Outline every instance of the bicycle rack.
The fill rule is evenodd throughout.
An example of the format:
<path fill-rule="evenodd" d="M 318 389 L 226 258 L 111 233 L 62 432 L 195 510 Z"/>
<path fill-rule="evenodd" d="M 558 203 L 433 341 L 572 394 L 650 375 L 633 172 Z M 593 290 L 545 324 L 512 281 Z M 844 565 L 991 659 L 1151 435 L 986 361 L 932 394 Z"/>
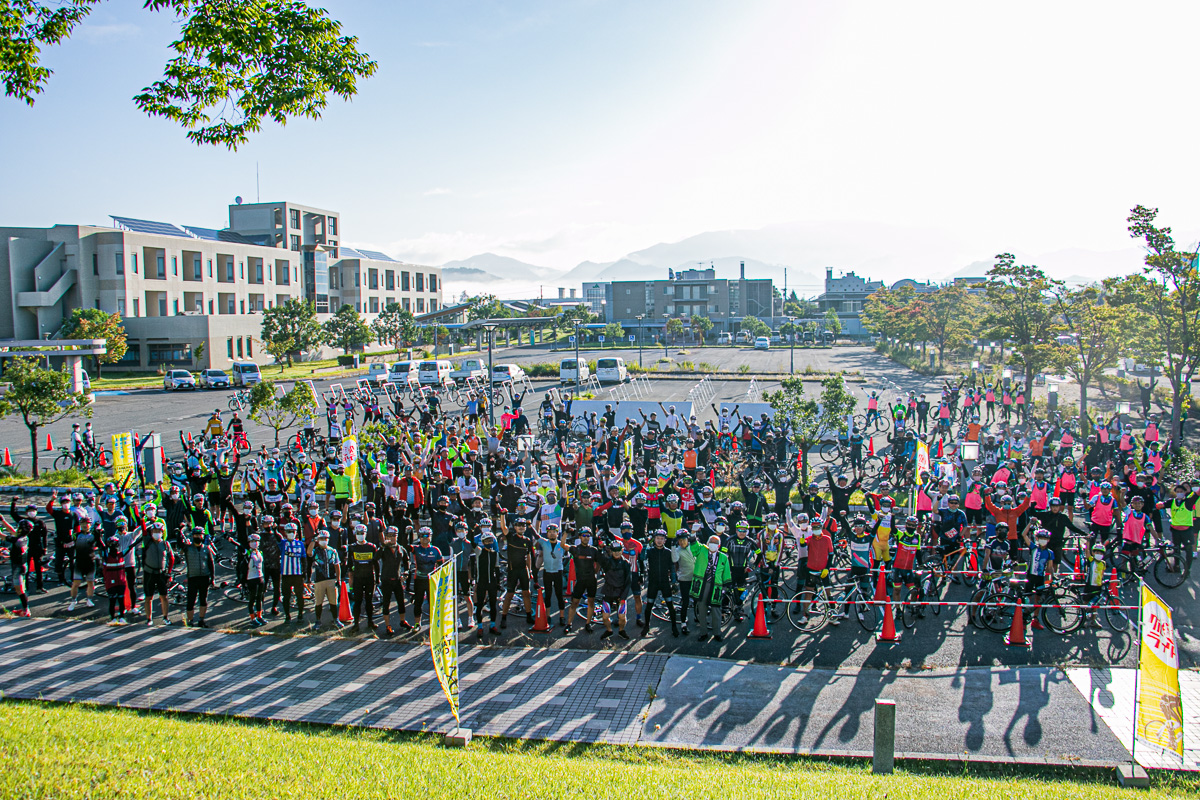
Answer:
<path fill-rule="evenodd" d="M 761 401 L 761 390 L 758 384 L 756 377 L 752 377 L 746 393 L 747 401 L 756 403 Z"/>
<path fill-rule="evenodd" d="M 596 394 L 599 394 L 601 390 L 601 386 L 598 377 L 594 375 L 590 375 L 588 379 L 584 382 L 584 386 L 589 390 Z"/>

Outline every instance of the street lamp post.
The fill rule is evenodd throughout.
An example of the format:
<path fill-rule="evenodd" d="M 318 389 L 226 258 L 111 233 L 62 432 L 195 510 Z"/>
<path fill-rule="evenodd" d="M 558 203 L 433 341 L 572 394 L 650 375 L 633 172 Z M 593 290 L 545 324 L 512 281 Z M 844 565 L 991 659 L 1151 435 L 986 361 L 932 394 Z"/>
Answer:
<path fill-rule="evenodd" d="M 670 319 L 670 314 L 664 314 L 663 347 L 664 345 L 664 357 L 669 359 L 668 346 L 668 335 L 667 324 Z"/>
<path fill-rule="evenodd" d="M 494 429 L 494 413 L 495 387 L 493 367 L 493 331 L 498 327 L 496 323 L 484 323 L 482 326 L 487 333 L 488 339 L 488 359 L 489 367 L 488 372 L 489 390 L 490 388 L 488 405 L 489 419 L 489 427 Z"/>
<path fill-rule="evenodd" d="M 789 329 L 790 347 L 790 372 L 794 374 L 794 349 L 796 334 L 795 327 L 796 329 L 795 317 L 789 317 L 790 331 Z"/>
<path fill-rule="evenodd" d="M 578 387 L 580 382 L 581 368 L 579 362 L 579 350 L 580 328 L 583 321 L 577 318 L 573 320 L 575 330 L 575 349 L 576 371 L 576 386 Z"/>
<path fill-rule="evenodd" d="M 642 336 L 643 322 L 645 318 L 645 314 L 640 314 L 636 316 L 638 323 L 638 331 L 639 363 L 639 367 L 643 367 L 642 358 Z"/>

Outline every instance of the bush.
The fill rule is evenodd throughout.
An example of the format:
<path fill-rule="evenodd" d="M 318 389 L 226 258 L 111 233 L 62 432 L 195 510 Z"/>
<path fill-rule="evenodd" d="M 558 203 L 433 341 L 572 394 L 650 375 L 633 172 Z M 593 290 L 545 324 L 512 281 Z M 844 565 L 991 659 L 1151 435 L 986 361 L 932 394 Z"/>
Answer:
<path fill-rule="evenodd" d="M 656 362 L 660 364 L 665 363 L 669 364 L 674 360 L 669 357 L 659 357 Z"/>
<path fill-rule="evenodd" d="M 542 362 L 523 366 L 524 370 L 529 377 L 534 378 L 558 377 L 560 373 L 559 364 L 555 363 Z"/>
<path fill-rule="evenodd" d="M 0 485 L 33 486 L 63 486 L 80 487 L 91 486 L 87 479 L 88 472 L 72 467 L 61 471 L 43 470 L 37 479 L 32 479 L 20 473 L 14 468 L 6 468 L 0 478 Z M 98 483 L 102 484 L 113 479 L 107 470 L 97 469 L 90 472 L 91 477 Z"/>
<path fill-rule="evenodd" d="M 750 364 L 740 364 L 737 371 L 741 374 L 748 374 L 750 371 Z"/>
<path fill-rule="evenodd" d="M 638 364 L 628 363 L 626 366 L 628 374 L 637 375 L 656 371 L 656 367 L 652 366 L 648 367 L 644 367 Z"/>
<path fill-rule="evenodd" d="M 695 365 L 690 361 L 682 361 L 677 364 L 677 369 L 680 371 L 691 372 L 695 371 Z"/>
<path fill-rule="evenodd" d="M 708 362 L 699 362 L 698 367 L 700 372 L 707 373 L 714 373 L 718 372 L 716 365 Z"/>

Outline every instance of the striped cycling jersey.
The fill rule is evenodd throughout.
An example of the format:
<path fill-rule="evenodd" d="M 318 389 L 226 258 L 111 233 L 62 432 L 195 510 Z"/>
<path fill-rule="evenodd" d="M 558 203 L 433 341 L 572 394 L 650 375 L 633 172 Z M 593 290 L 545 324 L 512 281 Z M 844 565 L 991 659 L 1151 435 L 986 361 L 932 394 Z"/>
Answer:
<path fill-rule="evenodd" d="M 305 547 L 303 541 L 296 539 L 284 540 L 279 543 L 281 563 L 281 575 L 303 575 L 304 568 Z"/>

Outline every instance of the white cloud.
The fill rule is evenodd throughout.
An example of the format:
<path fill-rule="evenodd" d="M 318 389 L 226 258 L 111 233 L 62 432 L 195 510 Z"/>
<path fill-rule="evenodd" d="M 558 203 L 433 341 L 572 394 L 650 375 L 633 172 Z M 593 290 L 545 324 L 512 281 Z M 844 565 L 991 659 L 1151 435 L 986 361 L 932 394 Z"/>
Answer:
<path fill-rule="evenodd" d="M 134 37 L 142 31 L 137 25 L 130 23 L 124 23 L 92 24 L 85 22 L 79 29 L 76 35 L 86 41 L 97 42 L 103 42 Z"/>
<path fill-rule="evenodd" d="M 435 187 L 424 192 L 423 196 L 429 197 L 436 196 L 448 196 L 454 194 L 451 189 L 443 187 Z"/>

